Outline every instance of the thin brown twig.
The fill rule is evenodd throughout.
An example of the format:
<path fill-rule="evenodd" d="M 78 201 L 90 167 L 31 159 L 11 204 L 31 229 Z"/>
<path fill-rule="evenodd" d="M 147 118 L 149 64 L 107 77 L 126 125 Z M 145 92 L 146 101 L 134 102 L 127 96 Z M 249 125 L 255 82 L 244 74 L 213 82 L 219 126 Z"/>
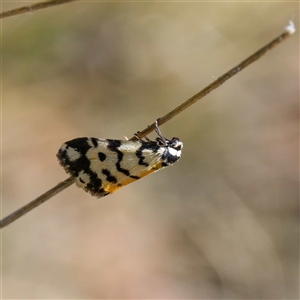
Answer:
<path fill-rule="evenodd" d="M 165 123 L 195 103 L 202 98 L 207 94 L 218 87 L 226 81 L 251 64 L 265 54 L 265 53 L 284 41 L 295 32 L 294 24 L 290 22 L 283 33 L 275 39 L 250 56 L 235 67 L 230 70 L 209 85 L 186 101 L 164 116 L 158 120 L 158 124 L 161 125 Z M 48 200 L 55 195 L 69 186 L 74 183 L 74 178 L 70 177 L 31 202 L 8 216 L 0 222 L 0 229 L 8 225 L 28 212 L 34 208 Z M 137 137 L 135 136 L 130 139 L 132 140 L 137 140 L 138 137 L 140 138 L 145 137 L 155 129 L 155 123 L 154 123 L 143 130 L 144 131 L 139 132 Z"/>
<path fill-rule="evenodd" d="M 66 188 L 74 183 L 74 179 L 73 177 L 69 177 L 69 178 L 59 183 L 54 187 L 49 190 L 26 205 L 17 210 L 2 220 L 0 224 L 1 224 L 0 228 L 2 228 L 6 226 L 19 218 L 36 207 L 48 200 Z"/>
<path fill-rule="evenodd" d="M 291 21 L 287 27 L 286 25 L 285 31 L 280 35 L 272 41 L 263 47 L 233 68 L 224 74 L 216 80 L 199 92 L 177 107 L 166 115 L 159 119 L 158 125 L 161 125 L 167 122 L 186 109 L 202 98 L 213 90 L 217 88 L 229 79 L 257 60 L 267 52 L 276 46 L 281 43 L 296 31 L 294 25 Z M 146 136 L 151 132 L 155 130 L 155 122 L 148 127 L 139 133 L 139 137 L 142 137 Z"/>
<path fill-rule="evenodd" d="M 5 11 L 0 13 L 0 19 L 13 16 L 18 15 L 23 13 L 32 12 L 36 10 L 42 9 L 58 5 L 74 1 L 77 1 L 75 0 L 51 0 L 49 1 L 39 2 L 34 4 L 17 8 Z"/>

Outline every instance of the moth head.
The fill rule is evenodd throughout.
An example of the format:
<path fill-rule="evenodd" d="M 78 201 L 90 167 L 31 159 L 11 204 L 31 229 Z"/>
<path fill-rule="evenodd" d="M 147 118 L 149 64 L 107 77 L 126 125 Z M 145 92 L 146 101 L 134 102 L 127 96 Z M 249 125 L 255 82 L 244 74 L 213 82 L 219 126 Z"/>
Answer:
<path fill-rule="evenodd" d="M 183 144 L 179 139 L 174 137 L 170 140 L 169 140 L 165 138 L 163 140 L 159 137 L 157 138 L 156 139 L 157 143 L 161 146 L 171 147 L 172 148 L 179 151 L 183 148 Z"/>
<path fill-rule="evenodd" d="M 168 146 L 178 151 L 182 150 L 183 146 L 183 144 L 179 139 L 174 137 L 175 138 L 173 138 L 169 141 L 168 142 Z"/>
<path fill-rule="evenodd" d="M 168 166 L 178 161 L 181 156 L 181 151 L 183 147 L 183 143 L 177 138 L 173 138 L 170 140 L 165 139 L 165 142 L 159 141 L 157 138 L 157 140 L 163 148 L 165 148 L 162 158 L 164 161 L 164 166 Z"/>

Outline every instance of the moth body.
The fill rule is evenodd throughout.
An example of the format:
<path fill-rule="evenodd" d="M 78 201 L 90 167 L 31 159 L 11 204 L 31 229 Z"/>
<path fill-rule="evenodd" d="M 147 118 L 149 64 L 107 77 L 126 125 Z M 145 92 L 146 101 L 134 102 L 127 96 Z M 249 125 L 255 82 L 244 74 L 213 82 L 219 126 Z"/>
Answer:
<path fill-rule="evenodd" d="M 159 138 L 154 141 L 149 140 L 145 141 L 141 139 L 136 141 L 124 140 L 116 140 L 86 137 L 74 139 L 63 144 L 59 150 L 57 156 L 60 163 L 67 173 L 74 177 L 77 185 L 93 195 L 99 197 L 105 196 L 132 182 L 173 164 L 181 157 L 182 142 L 177 138 L 168 140 L 163 137 L 158 129 Z"/>

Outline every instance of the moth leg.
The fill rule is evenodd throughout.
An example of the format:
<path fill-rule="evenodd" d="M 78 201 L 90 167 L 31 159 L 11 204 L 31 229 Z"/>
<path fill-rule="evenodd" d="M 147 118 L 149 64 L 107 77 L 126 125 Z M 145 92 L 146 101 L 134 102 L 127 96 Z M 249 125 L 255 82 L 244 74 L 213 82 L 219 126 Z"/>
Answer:
<path fill-rule="evenodd" d="M 140 131 L 139 131 L 133 135 L 139 140 L 141 140 L 143 139 L 139 137 Z M 145 140 L 149 142 L 150 141 L 151 141 L 148 137 L 144 137 Z"/>
<path fill-rule="evenodd" d="M 161 119 L 159 118 L 155 121 L 155 125 L 156 129 L 155 130 L 159 137 L 157 140 L 160 141 L 165 145 L 167 145 L 167 141 L 166 139 L 162 134 L 160 130 L 158 125 L 158 121 Z"/>
<path fill-rule="evenodd" d="M 139 132 L 134 133 L 134 138 L 135 136 L 138 140 L 142 140 L 141 139 L 139 136 L 140 131 L 137 131 Z"/>

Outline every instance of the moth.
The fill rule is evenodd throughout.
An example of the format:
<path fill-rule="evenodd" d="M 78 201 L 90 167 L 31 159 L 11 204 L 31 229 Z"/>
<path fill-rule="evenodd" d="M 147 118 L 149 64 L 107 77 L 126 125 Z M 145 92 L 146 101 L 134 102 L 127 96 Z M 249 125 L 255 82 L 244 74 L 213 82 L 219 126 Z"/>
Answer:
<path fill-rule="evenodd" d="M 147 138 L 143 139 L 136 140 L 138 141 L 105 139 L 89 137 L 77 138 L 64 143 L 60 148 L 57 155 L 60 164 L 65 170 L 69 174 L 74 177 L 77 185 L 94 196 L 99 197 L 103 197 L 114 192 L 124 186 L 155 172 L 173 164 L 178 161 L 181 156 L 181 151 L 183 147 L 183 143 L 177 138 L 167 139 L 163 136 L 156 121 L 156 132 L 158 136 L 154 141 Z"/>

